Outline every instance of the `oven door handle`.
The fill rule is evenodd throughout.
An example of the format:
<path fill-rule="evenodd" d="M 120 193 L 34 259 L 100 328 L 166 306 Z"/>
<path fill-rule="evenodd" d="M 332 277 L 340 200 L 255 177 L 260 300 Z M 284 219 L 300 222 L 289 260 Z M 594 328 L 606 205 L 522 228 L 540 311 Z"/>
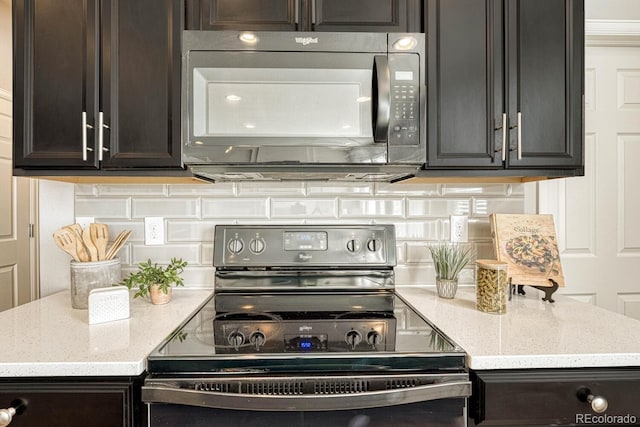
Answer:
<path fill-rule="evenodd" d="M 142 400 L 147 403 L 161 403 L 174 404 L 231 410 L 270 411 L 317 411 L 356 410 L 369 408 L 386 407 L 440 399 L 455 398 L 465 398 L 471 396 L 471 381 L 456 381 L 407 388 L 348 394 L 326 395 L 287 395 L 281 396 L 271 395 L 232 394 L 210 391 L 201 391 L 174 387 L 169 384 L 142 386 Z"/>

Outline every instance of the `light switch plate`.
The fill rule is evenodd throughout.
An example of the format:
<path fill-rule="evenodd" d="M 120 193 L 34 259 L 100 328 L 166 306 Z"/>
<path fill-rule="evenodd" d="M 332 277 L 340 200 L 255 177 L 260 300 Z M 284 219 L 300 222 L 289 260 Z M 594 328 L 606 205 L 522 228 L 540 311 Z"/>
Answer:
<path fill-rule="evenodd" d="M 468 215 L 450 215 L 450 241 L 453 242 L 465 243 L 468 242 Z"/>
<path fill-rule="evenodd" d="M 125 286 L 116 286 L 112 287 L 97 288 L 90 291 L 88 299 L 89 324 L 101 323 L 129 318 L 130 314 L 129 291 Z"/>

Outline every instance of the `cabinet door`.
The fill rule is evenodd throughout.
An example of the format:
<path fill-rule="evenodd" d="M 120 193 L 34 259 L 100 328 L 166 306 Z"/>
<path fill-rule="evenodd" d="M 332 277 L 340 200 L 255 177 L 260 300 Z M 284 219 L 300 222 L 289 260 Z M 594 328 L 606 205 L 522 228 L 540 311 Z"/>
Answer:
<path fill-rule="evenodd" d="M 110 427 L 121 426 L 125 427 L 140 425 L 140 411 L 133 406 L 142 404 L 134 402 L 137 397 L 131 384 L 126 382 L 64 383 L 55 383 L 44 379 L 39 382 L 32 382 L 0 383 L 0 408 L 5 408 L 16 399 L 20 399 L 26 402 L 26 407 L 23 413 L 14 416 L 11 426 L 22 427 L 62 426 L 69 427 Z"/>
<path fill-rule="evenodd" d="M 98 15 L 97 0 L 70 0 L 61 2 L 53 0 L 15 0 L 14 7 L 14 166 L 20 168 L 97 168 L 97 161 L 95 155 L 95 134 L 94 130 L 97 95 Z M 87 125 L 83 127 L 83 115 Z"/>
<path fill-rule="evenodd" d="M 180 0 L 140 0 L 132 1 L 111 0 L 102 2 L 102 75 L 100 111 L 104 114 L 104 126 L 100 131 L 103 139 L 102 168 L 136 167 L 163 168 L 181 166 L 180 120 L 180 56 L 182 23 L 183 17 Z"/>
<path fill-rule="evenodd" d="M 427 79 L 428 101 L 428 139 L 427 168 L 502 168 L 503 114 L 506 110 L 503 93 L 504 69 L 502 62 L 503 53 L 502 2 L 495 0 L 428 0 L 426 13 L 428 50 L 430 54 Z"/>
<path fill-rule="evenodd" d="M 472 371 L 470 375 L 473 385 L 472 395 L 469 401 L 469 417 L 475 421 L 475 425 L 488 426 L 511 426 L 524 425 L 528 426 L 597 425 L 636 424 L 640 416 L 640 409 L 637 403 L 640 398 L 640 371 L 636 368 L 576 368 L 572 369 L 545 369 Z M 596 413 L 586 399 L 589 394 L 606 399 L 608 406 L 605 413 Z"/>
<path fill-rule="evenodd" d="M 189 18 L 189 29 L 214 30 L 264 30 L 293 31 L 298 30 L 300 7 L 300 0 L 201 0 L 199 5 L 200 17 L 197 28 L 193 28 L 192 23 L 199 20 Z M 198 1 L 191 0 L 186 4 L 190 17 L 193 9 L 198 7 Z"/>
<path fill-rule="evenodd" d="M 421 32 L 421 1 L 415 0 L 312 0 L 312 23 L 314 31 L 345 31 L 382 32 Z"/>
<path fill-rule="evenodd" d="M 510 134 L 510 146 L 509 167 L 580 167 L 583 163 L 583 105 L 584 81 L 584 0 L 506 0 L 508 27 L 508 67 L 509 83 L 508 87 Z"/>

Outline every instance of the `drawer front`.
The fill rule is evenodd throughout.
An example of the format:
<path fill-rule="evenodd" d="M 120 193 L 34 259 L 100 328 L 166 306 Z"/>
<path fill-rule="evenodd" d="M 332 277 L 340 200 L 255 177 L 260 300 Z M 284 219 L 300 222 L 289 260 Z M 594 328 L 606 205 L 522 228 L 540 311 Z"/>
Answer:
<path fill-rule="evenodd" d="M 473 395 L 470 407 L 470 414 L 477 425 L 599 425 L 632 424 L 640 423 L 640 370 L 636 369 L 568 369 L 504 371 L 478 371 L 472 373 L 473 387 Z M 606 399 L 607 407 L 603 412 L 596 412 L 586 400 L 588 394 Z M 595 401 L 595 407 L 604 401 Z"/>
<path fill-rule="evenodd" d="M 32 383 L 0 383 L 0 408 L 6 408 L 17 399 L 24 401 L 26 405 L 24 412 L 14 416 L 10 427 L 62 426 L 69 427 L 83 426 L 102 427 L 133 426 L 131 410 L 131 386 L 127 384 L 92 383 L 70 384 Z"/>

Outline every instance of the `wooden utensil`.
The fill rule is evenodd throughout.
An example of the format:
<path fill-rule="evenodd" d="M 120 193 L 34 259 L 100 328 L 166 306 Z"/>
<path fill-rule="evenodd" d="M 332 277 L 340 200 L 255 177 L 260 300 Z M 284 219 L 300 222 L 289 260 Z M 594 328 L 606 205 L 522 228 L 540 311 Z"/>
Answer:
<path fill-rule="evenodd" d="M 109 239 L 108 227 L 106 224 L 96 223 L 92 223 L 90 226 L 90 235 L 92 241 L 96 247 L 98 260 L 106 260 L 106 249 Z"/>
<path fill-rule="evenodd" d="M 95 262 L 93 261 L 98 261 L 98 254 L 97 249 L 92 240 L 90 234 L 90 227 L 88 227 L 83 230 L 82 235 L 82 239 L 89 253 L 90 257 L 90 261 Z"/>
<path fill-rule="evenodd" d="M 132 230 L 124 230 L 118 234 L 113 243 L 107 252 L 105 259 L 108 260 L 113 259 L 117 253 L 126 242 L 132 234 Z"/>
<path fill-rule="evenodd" d="M 62 229 L 58 229 L 53 233 L 53 237 L 56 245 L 72 256 L 75 261 L 79 262 L 80 260 L 77 254 L 76 249 L 76 243 L 73 236 L 69 230 Z"/>
<path fill-rule="evenodd" d="M 86 262 L 90 261 L 90 255 L 88 252 L 86 247 L 83 242 L 82 237 L 82 227 L 77 223 L 61 227 L 64 229 L 70 231 L 70 232 L 74 238 L 76 246 L 76 253 L 78 257 L 80 262 Z"/>

